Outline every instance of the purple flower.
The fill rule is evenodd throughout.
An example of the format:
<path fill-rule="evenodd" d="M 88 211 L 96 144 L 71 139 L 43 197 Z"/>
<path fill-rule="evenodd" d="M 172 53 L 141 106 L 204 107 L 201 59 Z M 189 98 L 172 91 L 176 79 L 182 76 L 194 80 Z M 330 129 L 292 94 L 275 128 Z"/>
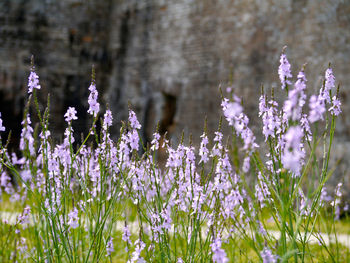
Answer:
<path fill-rule="evenodd" d="M 207 163 L 209 159 L 209 150 L 207 148 L 208 141 L 208 137 L 207 137 L 204 132 L 201 136 L 202 140 L 200 146 L 199 153 L 199 157 L 200 155 L 201 159 L 199 163 L 204 162 L 202 163 Z"/>
<path fill-rule="evenodd" d="M 265 140 L 266 142 L 269 136 L 270 136 L 274 138 L 275 137 L 275 133 L 278 132 L 279 128 L 280 128 L 281 124 L 280 118 L 279 118 L 277 109 L 278 105 L 274 100 L 270 100 L 266 106 L 265 99 L 265 95 L 260 96 L 259 110 L 259 114 L 262 118 L 263 124 L 263 135 L 265 136 Z"/>
<path fill-rule="evenodd" d="M 284 136 L 285 143 L 285 147 L 284 151 L 282 155 L 282 163 L 284 167 L 285 168 L 290 170 L 293 174 L 293 175 L 298 176 L 300 175 L 300 171 L 303 163 L 303 159 L 305 154 L 302 147 L 301 146 L 301 140 L 303 137 L 303 131 L 301 127 L 299 126 L 295 126 L 290 128 Z"/>
<path fill-rule="evenodd" d="M 327 90 L 328 88 L 328 90 L 335 87 L 335 78 L 333 74 L 332 68 L 328 68 L 325 73 L 325 86 Z"/>
<path fill-rule="evenodd" d="M 23 254 L 27 251 L 28 247 L 26 243 L 26 238 L 22 237 L 21 236 L 20 240 L 17 241 L 16 245 L 20 253 Z M 27 257 L 25 254 L 23 259 L 27 258 Z"/>
<path fill-rule="evenodd" d="M 266 97 L 265 95 L 261 95 L 259 99 L 259 115 L 257 116 L 261 117 L 268 109 L 267 105 L 266 104 Z"/>
<path fill-rule="evenodd" d="M 68 126 L 65 131 L 64 134 L 65 136 L 63 145 L 64 147 L 68 147 L 71 144 L 75 142 L 74 136 L 72 136 L 74 131 L 73 130 L 72 126 Z M 64 155 L 60 155 L 63 156 L 68 160 L 69 158 L 69 153 L 67 152 L 64 154 L 68 154 L 68 156 Z"/>
<path fill-rule="evenodd" d="M 335 220 L 339 220 L 340 214 L 340 208 L 339 206 L 341 202 L 342 193 L 341 191 L 342 183 L 338 183 L 338 184 L 335 189 L 335 196 L 333 202 L 330 204 L 334 207 L 335 215 Z"/>
<path fill-rule="evenodd" d="M 236 118 L 241 114 L 242 110 L 243 110 L 241 104 L 240 106 L 240 101 L 238 97 L 234 96 L 234 100 L 233 102 L 229 102 L 229 100 L 225 98 L 222 102 L 221 105 L 222 106 L 224 115 L 226 119 L 229 123 L 229 125 L 233 126 L 235 118 Z"/>
<path fill-rule="evenodd" d="M 335 96 L 333 96 L 332 101 L 332 105 L 329 109 L 329 111 L 330 111 L 332 115 L 337 116 L 341 113 L 341 107 L 340 109 L 341 104 L 340 100 Z"/>
<path fill-rule="evenodd" d="M 331 202 L 332 201 L 332 197 L 329 195 L 328 195 L 326 187 L 324 187 L 326 186 L 322 187 L 320 197 L 320 206 L 323 207 L 325 203 Z"/>
<path fill-rule="evenodd" d="M 39 89 L 42 87 L 39 84 L 39 78 L 37 74 L 33 71 L 32 70 L 28 78 L 28 93 L 32 93 L 34 88 Z"/>
<path fill-rule="evenodd" d="M 220 132 L 219 131 L 215 132 L 214 143 L 215 141 L 215 143 L 212 149 L 211 153 L 211 157 L 220 156 L 221 154 L 222 148 L 223 150 L 222 142 L 223 134 Z"/>
<path fill-rule="evenodd" d="M 20 172 L 21 177 L 23 180 L 23 181 L 27 182 L 32 179 L 31 171 L 26 169 Z"/>
<path fill-rule="evenodd" d="M 294 150 L 296 151 L 285 151 L 283 155 L 282 156 L 282 161 L 283 165 L 285 168 L 290 170 L 295 176 L 299 176 L 302 164 L 301 166 L 301 161 L 304 155 L 301 151 L 300 151 Z"/>
<path fill-rule="evenodd" d="M 5 173 L 7 172 L 2 172 L 2 173 L 0 177 L 0 198 L 1 196 L 1 187 L 4 187 L 4 190 L 7 194 L 12 195 L 14 193 L 14 189 L 11 182 L 11 177 L 10 177 Z M 1 197 L 0 199 L 1 201 Z"/>
<path fill-rule="evenodd" d="M 131 239 L 130 241 L 131 234 L 127 225 L 126 224 L 123 230 L 122 240 L 126 242 L 127 244 L 131 244 Z"/>
<path fill-rule="evenodd" d="M 132 254 L 132 259 L 131 257 L 130 263 L 135 263 L 133 262 L 141 263 L 145 262 L 143 258 L 141 257 L 140 256 L 142 251 L 145 247 L 146 246 L 144 242 L 140 239 L 137 239 L 134 244 L 135 246 L 135 250 Z"/>
<path fill-rule="evenodd" d="M 230 102 L 225 97 L 221 104 L 224 114 L 230 126 L 234 126 L 237 136 L 241 137 L 244 143 L 244 150 L 248 150 L 249 154 L 253 152 L 255 148 L 259 147 L 255 142 L 255 136 L 251 130 L 248 126 L 249 121 L 248 117 L 241 111 L 243 110 L 238 97 L 234 95 L 234 102 Z M 249 169 L 248 165 L 244 166 Z M 245 163 L 248 164 L 248 162 Z"/>
<path fill-rule="evenodd" d="M 263 259 L 263 263 L 276 263 L 277 261 L 277 257 L 274 255 L 272 253 L 270 249 L 266 247 L 264 247 L 264 248 L 260 253 L 261 258 Z"/>
<path fill-rule="evenodd" d="M 332 197 L 327 194 L 327 190 L 326 187 L 323 187 L 321 191 L 321 193 L 320 198 L 321 202 L 328 202 L 332 200 Z"/>
<path fill-rule="evenodd" d="M 287 117 L 292 119 L 294 121 L 299 120 L 301 117 L 302 108 L 305 103 L 306 96 L 304 91 L 306 87 L 306 80 L 307 82 L 305 75 L 303 71 L 300 71 L 298 75 L 298 79 L 295 84 L 295 88 L 288 93 L 288 99 L 285 101 L 283 109 Z"/>
<path fill-rule="evenodd" d="M 269 202 L 270 198 L 270 192 L 266 183 L 265 183 L 261 174 L 261 172 L 259 172 L 258 175 L 258 181 L 255 187 L 255 196 L 259 202 L 260 203 L 260 207 L 262 208 L 265 206 L 265 202 Z"/>
<path fill-rule="evenodd" d="M 331 68 L 328 68 L 325 73 L 325 83 L 324 88 L 321 93 L 322 97 L 329 103 L 330 101 L 330 97 L 329 93 L 331 89 L 335 87 L 335 78 L 333 74 L 333 72 Z"/>
<path fill-rule="evenodd" d="M 213 262 L 221 263 L 225 263 L 229 261 L 227 257 L 226 253 L 221 247 L 221 240 L 220 238 L 216 238 L 210 246 L 213 253 Z"/>
<path fill-rule="evenodd" d="M 307 116 L 306 114 L 303 114 L 300 120 L 300 124 L 304 131 L 306 139 L 309 141 L 312 141 L 312 134 Z"/>
<path fill-rule="evenodd" d="M 151 142 L 151 150 L 154 151 L 159 149 L 159 141 L 161 136 L 160 135 L 160 134 L 156 132 L 156 133 L 153 134 L 153 140 Z"/>
<path fill-rule="evenodd" d="M 28 206 L 26 206 L 23 211 L 21 215 L 19 215 L 17 219 L 17 223 L 25 226 L 25 225 L 29 223 L 29 214 L 30 216 L 31 208 Z"/>
<path fill-rule="evenodd" d="M 312 95 L 310 98 L 309 105 L 310 111 L 308 121 L 309 119 L 310 123 L 313 123 L 319 120 L 323 120 L 323 115 L 326 110 L 324 101 L 320 96 Z"/>
<path fill-rule="evenodd" d="M 300 206 L 299 208 L 301 217 L 302 216 L 309 216 L 311 211 L 310 211 L 311 209 L 309 205 L 308 206 L 308 201 L 304 194 L 302 189 L 300 187 L 298 191 L 300 202 Z"/>
<path fill-rule="evenodd" d="M 0 113 L 0 131 L 5 131 L 5 127 L 3 125 L 3 120 L 1 118 L 1 111 Z"/>
<path fill-rule="evenodd" d="M 89 108 L 88 113 L 94 116 L 98 115 L 100 104 L 97 102 L 98 94 L 95 84 L 92 82 L 89 88 L 90 92 L 90 94 L 88 98 Z"/>
<path fill-rule="evenodd" d="M 250 167 L 250 155 L 249 155 L 245 157 L 243 161 L 242 170 L 245 174 L 246 173 L 249 171 Z"/>
<path fill-rule="evenodd" d="M 73 211 L 71 211 L 68 215 L 68 225 L 71 226 L 69 227 L 74 229 L 77 228 L 79 225 L 79 221 L 78 212 L 77 208 L 74 208 Z"/>
<path fill-rule="evenodd" d="M 159 214 L 155 213 L 151 213 L 149 216 L 151 224 L 150 225 L 153 234 L 153 238 L 155 239 L 158 239 L 160 232 L 161 234 L 161 229 L 160 222 L 161 220 Z"/>
<path fill-rule="evenodd" d="M 108 127 L 112 126 L 113 116 L 112 117 L 112 112 L 110 110 L 106 110 L 106 113 L 104 115 L 103 127 L 106 131 Z"/>
<path fill-rule="evenodd" d="M 255 148 L 257 148 L 260 146 L 259 145 L 255 143 L 255 139 L 256 139 L 252 131 L 248 126 L 249 120 L 247 116 L 243 113 L 241 113 L 239 117 L 237 119 L 234 126 L 238 135 L 240 135 L 243 140 L 244 144 L 243 150 L 249 150 L 249 153 L 253 152 Z"/>
<path fill-rule="evenodd" d="M 112 252 L 114 252 L 113 240 L 112 236 L 107 243 L 106 246 L 106 250 L 107 256 L 110 256 Z"/>
<path fill-rule="evenodd" d="M 139 136 L 137 130 L 132 130 L 132 131 L 128 133 L 128 140 L 131 150 L 138 150 L 139 148 Z"/>
<path fill-rule="evenodd" d="M 76 113 L 77 115 L 77 112 L 74 107 L 69 107 L 67 111 L 64 116 L 65 117 L 65 121 L 69 123 L 73 120 L 76 120 L 77 118 Z"/>
<path fill-rule="evenodd" d="M 303 131 L 300 126 L 292 126 L 294 127 L 290 127 L 286 134 L 285 133 L 286 148 L 290 148 L 294 149 L 299 147 L 303 136 Z"/>
<path fill-rule="evenodd" d="M 118 153 L 120 165 L 124 166 L 122 167 L 128 166 L 130 160 L 129 156 L 130 152 L 130 149 L 128 141 L 129 141 L 128 138 L 127 134 L 122 134 L 121 136 L 121 140 L 119 146 Z"/>
<path fill-rule="evenodd" d="M 259 228 L 258 230 L 260 231 L 258 232 L 264 236 L 267 236 L 267 233 L 265 229 L 263 224 L 258 220 L 257 223 L 258 221 Z"/>
<path fill-rule="evenodd" d="M 21 133 L 20 144 L 20 150 L 24 151 L 27 145 L 31 155 L 33 155 L 35 154 L 34 143 L 33 132 L 33 128 L 30 126 L 31 122 L 29 113 L 28 113 L 25 120 L 22 123 L 23 127 L 24 126 Z"/>
<path fill-rule="evenodd" d="M 52 202 L 48 199 L 46 199 L 44 203 L 45 208 L 46 208 L 48 213 L 51 214 L 57 213 L 56 212 L 55 203 L 54 199 Z"/>
<path fill-rule="evenodd" d="M 167 207 L 169 208 L 163 208 L 162 212 L 160 214 L 161 218 L 163 221 L 163 223 L 161 227 L 163 229 L 170 230 L 172 226 L 171 211 L 170 206 Z"/>
<path fill-rule="evenodd" d="M 242 195 L 238 187 L 234 188 L 236 189 L 231 189 L 230 193 L 223 198 L 222 212 L 221 212 L 224 217 L 225 218 L 230 217 L 235 220 L 237 215 L 236 213 L 237 209 L 235 208 L 238 208 L 239 214 L 241 217 L 244 215 L 244 211 L 242 207 L 244 200 Z M 236 174 L 234 180 L 234 181 L 238 182 L 238 179 Z M 230 184 L 228 179 L 226 184 Z"/>
<path fill-rule="evenodd" d="M 298 73 L 297 78 L 297 80 L 295 84 L 295 89 L 302 92 L 305 91 L 306 87 L 306 84 L 307 80 L 303 69 Z M 304 93 L 302 96 L 302 99 L 305 99 L 306 95 Z M 301 102 L 303 104 L 299 106 L 303 106 L 304 103 L 305 105 L 305 100 Z"/>
<path fill-rule="evenodd" d="M 129 119 L 130 125 L 132 129 L 140 129 L 141 127 L 141 126 L 137 119 L 136 115 L 134 111 L 130 110 L 129 113 Z"/>
<path fill-rule="evenodd" d="M 5 187 L 7 187 L 11 180 L 11 176 L 10 178 L 6 173 L 7 172 L 2 172 L 2 173 L 0 177 L 0 186 Z"/>
<path fill-rule="evenodd" d="M 168 149 L 168 153 L 169 155 L 167 160 L 166 167 L 171 167 L 176 168 L 181 166 L 185 152 L 184 151 L 184 146 L 180 144 L 177 149 L 178 150 L 175 150 L 169 147 Z"/>
<path fill-rule="evenodd" d="M 286 56 L 283 51 L 280 57 L 280 65 L 278 71 L 279 77 L 282 85 L 282 89 L 284 89 L 288 83 L 289 86 L 291 84 L 290 80 L 287 79 L 292 78 L 291 70 L 291 66 Z"/>

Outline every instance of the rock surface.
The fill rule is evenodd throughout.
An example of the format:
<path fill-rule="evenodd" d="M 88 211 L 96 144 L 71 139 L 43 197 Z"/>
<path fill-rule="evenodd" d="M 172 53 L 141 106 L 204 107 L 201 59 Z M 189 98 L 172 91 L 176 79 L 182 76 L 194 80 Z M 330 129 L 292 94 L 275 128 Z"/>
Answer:
<path fill-rule="evenodd" d="M 179 0 L 175 1 L 155 0 L 2 0 L 0 4 L 0 109 L 6 126 L 13 129 L 18 138 L 19 132 L 18 125 L 22 118 L 30 56 L 35 55 L 36 68 L 43 88 L 40 100 L 45 102 L 47 93 L 51 94 L 51 128 L 61 134 L 65 126 L 63 115 L 68 106 L 75 106 L 79 114 L 76 131 L 84 132 L 90 123 L 86 114 L 88 90 L 90 79 L 91 65 L 95 64 L 97 76 L 97 86 L 103 104 L 107 103 L 115 115 L 115 134 L 120 129 L 119 121 L 127 118 L 128 101 L 132 105 L 144 127 L 144 138 L 149 139 L 159 120 L 161 132 L 168 131 L 176 144 L 182 131 L 188 136 L 192 132 L 194 144 L 198 144 L 203 129 L 205 116 L 208 120 L 208 131 L 213 132 L 217 127 L 220 114 L 220 97 L 218 86 L 225 88 L 232 77 L 236 94 L 242 97 L 253 127 L 260 127 L 260 122 L 257 117 L 257 103 L 262 83 L 267 91 L 272 87 L 279 88 L 277 69 L 280 52 L 284 45 L 288 46 L 287 53 L 295 76 L 303 64 L 307 63 L 306 72 L 309 94 L 319 89 L 326 66 L 331 62 L 337 81 L 341 86 L 341 97 L 344 113 L 340 117 L 337 125 L 335 158 L 343 159 L 336 173 L 345 178 L 345 188 L 350 189 L 349 171 L 350 161 L 350 119 L 346 114 L 350 109 L 347 99 L 350 94 L 350 1 L 291 0 L 287 1 L 269 0 L 234 1 L 230 0 Z"/>

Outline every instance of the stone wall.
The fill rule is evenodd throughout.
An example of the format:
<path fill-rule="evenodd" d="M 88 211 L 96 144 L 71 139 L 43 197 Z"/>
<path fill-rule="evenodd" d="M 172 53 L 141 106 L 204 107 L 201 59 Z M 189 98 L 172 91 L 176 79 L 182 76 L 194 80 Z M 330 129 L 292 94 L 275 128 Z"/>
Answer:
<path fill-rule="evenodd" d="M 187 136 L 192 132 L 195 145 L 199 143 L 199 135 L 203 132 L 204 118 L 208 118 L 208 131 L 213 132 L 217 127 L 220 114 L 220 96 L 218 89 L 220 83 L 224 89 L 232 76 L 235 92 L 242 97 L 253 127 L 259 127 L 260 123 L 257 117 L 257 103 L 262 83 L 266 90 L 279 87 L 277 71 L 279 56 L 283 46 L 288 45 L 287 53 L 295 76 L 305 61 L 309 93 L 314 92 L 319 88 L 325 68 L 331 62 L 338 82 L 341 86 L 341 96 L 344 114 L 340 116 L 337 126 L 337 135 L 334 156 L 343 160 L 336 172 L 345 177 L 348 190 L 350 186 L 348 168 L 350 164 L 350 119 L 346 113 L 350 110 L 347 98 L 350 94 L 350 1 L 286 0 L 178 0 L 174 1 L 154 0 L 1 0 L 0 5 L 0 101 L 5 125 L 16 130 L 22 117 L 23 102 L 25 97 L 30 55 L 35 54 L 36 67 L 43 90 L 40 100 L 45 102 L 47 93 L 51 94 L 51 128 L 61 133 L 64 128 L 63 114 L 70 105 L 77 107 L 79 115 L 76 131 L 83 132 L 89 125 L 86 112 L 89 81 L 92 63 L 96 68 L 98 89 L 101 95 L 102 104 L 108 103 L 115 116 L 115 135 L 119 129 L 120 120 L 127 118 L 128 102 L 135 109 L 144 127 L 144 137 L 149 139 L 158 121 L 162 131 L 168 131 L 175 142 L 183 130 Z"/>

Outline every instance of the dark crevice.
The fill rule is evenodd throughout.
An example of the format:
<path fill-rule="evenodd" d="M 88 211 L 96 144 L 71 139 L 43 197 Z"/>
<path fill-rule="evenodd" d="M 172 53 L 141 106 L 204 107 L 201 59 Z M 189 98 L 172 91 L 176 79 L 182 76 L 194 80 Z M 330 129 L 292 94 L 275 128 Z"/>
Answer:
<path fill-rule="evenodd" d="M 145 98 L 143 107 L 143 118 L 142 122 L 143 126 L 142 135 L 143 142 L 146 144 L 151 141 L 151 133 L 149 132 L 150 128 L 151 125 L 152 127 L 152 117 L 153 101 L 151 95 L 150 89 L 146 82 L 145 82 L 142 88 L 143 92 Z"/>
<path fill-rule="evenodd" d="M 128 9 L 123 16 L 122 19 L 119 31 L 120 31 L 119 36 L 120 47 L 116 55 L 117 81 L 117 85 L 116 85 L 114 102 L 116 107 L 117 107 L 117 112 L 119 112 L 119 107 L 122 107 L 121 103 L 122 99 L 122 90 L 124 89 L 125 79 L 125 66 L 126 62 L 125 61 L 127 53 L 127 49 L 129 41 L 129 33 L 130 35 L 129 28 L 130 12 Z"/>
<path fill-rule="evenodd" d="M 176 112 L 177 104 L 177 100 L 176 96 L 170 94 L 164 93 L 163 94 L 164 102 L 162 119 L 161 120 L 159 127 L 159 131 L 160 135 L 164 135 L 167 132 L 171 133 L 174 130 L 175 126 L 175 122 L 174 120 Z"/>
<path fill-rule="evenodd" d="M 144 98 L 142 102 L 143 123 L 142 124 L 143 128 L 142 132 L 143 140 L 146 144 L 150 142 L 151 134 L 148 134 L 148 127 L 151 126 L 150 122 L 151 116 L 152 88 L 151 84 L 149 83 L 150 75 L 150 69 L 149 71 L 150 65 L 149 61 L 150 45 L 150 28 L 152 23 L 153 13 L 153 8 L 152 1 L 146 1 L 146 5 L 145 10 L 142 11 L 141 19 L 143 31 L 142 34 L 142 43 L 141 50 L 143 55 L 144 53 L 144 58 L 142 59 L 138 69 L 141 82 L 141 90 L 142 98 Z"/>
<path fill-rule="evenodd" d="M 87 134 L 88 130 L 89 117 L 86 111 L 87 111 L 86 107 L 81 99 L 82 95 L 79 91 L 84 90 L 86 94 L 88 92 L 84 84 L 82 77 L 71 75 L 66 76 L 66 80 L 64 88 L 64 92 L 63 115 L 67 111 L 69 107 L 75 107 L 77 114 L 80 117 L 72 123 L 74 131 L 75 143 L 80 143 L 80 136 L 83 132 L 83 134 Z M 61 128 L 63 131 L 66 127 L 66 123 L 64 121 Z M 85 93 L 83 97 L 87 96 Z M 59 138 L 62 139 L 64 138 Z"/>
<path fill-rule="evenodd" d="M 3 91 L 0 91 L 0 106 L 1 118 L 3 121 L 3 126 L 7 129 L 3 132 L 1 134 L 2 143 L 5 144 L 8 137 L 10 130 L 11 132 L 11 139 L 8 146 L 9 152 L 14 152 L 19 153 L 18 148 L 19 150 L 19 141 L 22 127 L 21 124 L 23 117 L 23 110 L 22 106 L 19 111 L 15 109 L 16 101 L 15 103 L 16 98 L 11 98 L 7 99 Z M 21 100 L 20 104 L 24 106 L 24 100 Z"/>

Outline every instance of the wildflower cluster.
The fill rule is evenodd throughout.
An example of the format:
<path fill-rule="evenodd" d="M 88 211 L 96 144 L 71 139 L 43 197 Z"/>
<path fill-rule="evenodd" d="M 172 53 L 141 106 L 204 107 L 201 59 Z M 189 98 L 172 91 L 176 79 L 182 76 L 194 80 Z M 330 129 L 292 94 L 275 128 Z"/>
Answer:
<path fill-rule="evenodd" d="M 317 223 L 331 206 L 334 220 L 339 217 L 342 193 L 338 185 L 333 199 L 329 197 L 324 186 L 329 176 L 329 156 L 334 133 L 336 116 L 341 112 L 339 99 L 335 90 L 335 79 L 331 68 L 326 69 L 325 80 L 318 95 L 313 95 L 307 100 L 307 81 L 303 66 L 293 86 L 291 68 L 284 51 L 280 60 L 279 74 L 282 86 L 288 93 L 281 107 L 274 98 L 262 93 L 259 102 L 259 115 L 262 119 L 264 143 L 258 144 L 238 94 L 231 94 L 230 98 L 223 98 L 221 105 L 228 127 L 232 129 L 233 144 L 228 144 L 221 127 L 226 124 L 221 122 L 212 140 L 206 130 L 200 137 L 200 145 L 197 150 L 192 143 L 186 144 L 184 137 L 178 145 L 173 145 L 165 136 L 155 132 L 149 146 L 142 143 L 139 134 L 141 126 L 134 111 L 130 109 L 128 119 L 123 125 L 119 139 L 115 141 L 110 138 L 109 129 L 113 124 L 112 112 L 108 109 L 103 115 L 100 134 L 96 132 L 95 125 L 100 113 L 97 88 L 94 79 L 89 87 L 88 112 L 94 119 L 92 127 L 80 145 L 75 146 L 75 136 L 72 124 L 78 117 L 74 107 L 69 107 L 64 116 L 67 127 L 61 144 L 55 144 L 48 129 L 48 110 L 43 114 L 39 111 L 41 129 L 39 133 L 33 133 L 29 111 L 27 107 L 20 142 L 20 157 L 1 146 L 0 194 L 23 207 L 23 211 L 17 218 L 13 234 L 10 222 L 3 221 L 0 229 L 9 229 L 5 241 L 0 240 L 2 248 L 16 243 L 16 248 L 9 252 L 0 251 L 0 259 L 4 261 L 18 257 L 23 260 L 27 257 L 37 261 L 91 262 L 110 261 L 114 258 L 121 259 L 125 262 L 225 262 L 253 257 L 253 261 L 270 262 L 285 262 L 292 258 L 302 262 L 313 254 L 308 237 L 320 235 Z M 316 154 L 317 142 L 319 138 L 318 130 L 311 125 L 315 122 L 326 125 L 324 132 L 329 132 L 328 148 L 321 157 Z M 37 74 L 29 79 L 29 93 L 39 87 Z M 306 195 L 303 189 L 304 182 L 310 172 L 316 180 L 310 184 Z M 279 231 L 279 236 L 274 236 L 267 226 L 271 214 L 273 223 Z M 165 165 L 161 166 L 157 159 L 160 151 L 167 153 Z M 323 241 L 321 250 L 332 258 L 336 256 Z M 0 131 L 6 130 L 0 117 Z"/>

